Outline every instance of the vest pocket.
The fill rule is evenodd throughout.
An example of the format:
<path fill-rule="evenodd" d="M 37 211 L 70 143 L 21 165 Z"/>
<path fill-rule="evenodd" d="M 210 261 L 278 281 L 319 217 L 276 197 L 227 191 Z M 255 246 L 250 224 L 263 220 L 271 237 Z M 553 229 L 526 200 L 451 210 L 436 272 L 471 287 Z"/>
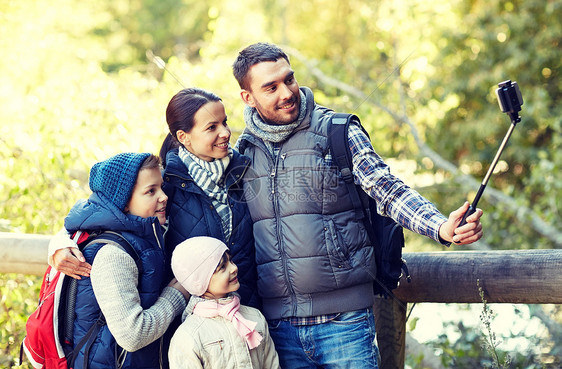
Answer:
<path fill-rule="evenodd" d="M 325 232 L 327 232 L 325 239 L 326 239 L 326 245 L 329 259 L 332 266 L 334 270 L 343 269 L 351 269 L 351 264 L 349 258 L 349 251 L 347 246 L 343 240 L 343 237 L 338 230 L 332 219 L 330 219 L 325 222 Z"/>

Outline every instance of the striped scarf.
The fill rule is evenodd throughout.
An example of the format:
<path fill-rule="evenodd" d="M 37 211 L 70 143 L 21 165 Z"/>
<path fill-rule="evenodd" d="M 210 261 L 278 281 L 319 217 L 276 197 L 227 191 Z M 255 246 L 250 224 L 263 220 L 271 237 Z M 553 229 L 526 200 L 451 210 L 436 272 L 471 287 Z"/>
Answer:
<path fill-rule="evenodd" d="M 227 156 L 221 159 L 216 159 L 212 161 L 206 161 L 199 158 L 183 147 L 179 147 L 179 157 L 186 166 L 189 173 L 198 187 L 200 187 L 210 198 L 214 207 L 221 219 L 222 230 L 225 236 L 225 240 L 228 241 L 232 232 L 232 213 L 228 203 L 228 197 L 227 190 L 224 184 L 224 173 L 230 162 L 233 153 L 230 147 Z"/>

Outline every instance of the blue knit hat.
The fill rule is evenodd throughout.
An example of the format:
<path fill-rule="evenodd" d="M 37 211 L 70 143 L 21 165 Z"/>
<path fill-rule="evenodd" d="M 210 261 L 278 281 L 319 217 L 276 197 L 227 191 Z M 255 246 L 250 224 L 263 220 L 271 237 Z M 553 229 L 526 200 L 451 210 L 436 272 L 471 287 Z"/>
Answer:
<path fill-rule="evenodd" d="M 124 210 L 130 199 L 134 186 L 136 182 L 139 170 L 143 162 L 151 154 L 147 153 L 121 153 L 101 162 L 95 164 L 90 171 L 89 186 L 92 191 L 102 194 L 122 211 Z"/>

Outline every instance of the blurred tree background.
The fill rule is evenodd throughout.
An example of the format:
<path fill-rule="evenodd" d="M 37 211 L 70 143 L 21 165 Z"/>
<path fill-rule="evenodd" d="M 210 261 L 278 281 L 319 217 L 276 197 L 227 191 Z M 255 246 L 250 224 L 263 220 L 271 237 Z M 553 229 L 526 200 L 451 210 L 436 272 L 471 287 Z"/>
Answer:
<path fill-rule="evenodd" d="M 243 128 L 242 105 L 230 67 L 240 48 L 257 41 L 275 42 L 288 50 L 299 84 L 313 88 L 318 104 L 359 115 L 370 133 L 375 149 L 407 183 L 435 202 L 445 215 L 473 197 L 509 126 L 509 118 L 499 110 L 494 92 L 498 82 L 509 79 L 517 81 L 523 94 L 522 122 L 517 126 L 479 205 L 484 211 L 485 236 L 474 248 L 489 249 L 561 248 L 560 212 L 562 200 L 562 105 L 560 101 L 562 93 L 562 0 L 453 0 L 446 2 L 419 0 L 243 0 L 239 1 L 217 0 L 0 0 L 0 231 L 51 234 L 61 229 L 65 215 L 76 199 L 88 196 L 88 173 L 91 165 L 121 151 L 158 151 L 167 130 L 164 112 L 170 98 L 182 87 L 201 86 L 222 96 L 236 138 Z M 19 275 L 2 275 L 0 282 L 0 367 L 16 366 L 26 316 L 35 308 L 39 278 Z M 528 345 L 542 349 L 513 356 L 512 367 L 559 367 L 562 354 L 559 306 L 547 310 L 528 307 L 526 316 L 543 316 L 546 332 L 540 341 Z M 476 329 L 458 326 L 455 340 L 444 334 L 430 344 L 446 366 L 468 368 L 487 365 Z M 407 233 L 408 251 L 443 249 L 432 242 Z M 408 357 L 411 367 L 421 367 L 421 357 Z"/>

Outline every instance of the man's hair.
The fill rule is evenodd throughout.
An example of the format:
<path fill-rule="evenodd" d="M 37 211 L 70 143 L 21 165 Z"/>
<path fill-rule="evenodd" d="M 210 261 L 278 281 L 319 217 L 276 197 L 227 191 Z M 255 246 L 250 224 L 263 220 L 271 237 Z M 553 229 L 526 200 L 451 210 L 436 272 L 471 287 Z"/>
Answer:
<path fill-rule="evenodd" d="M 241 51 L 240 51 L 232 67 L 234 76 L 242 89 L 250 90 L 250 84 L 247 76 L 250 68 L 254 65 L 263 62 L 275 62 L 280 59 L 283 58 L 290 64 L 287 54 L 280 48 L 273 44 L 261 42 L 250 45 Z"/>

